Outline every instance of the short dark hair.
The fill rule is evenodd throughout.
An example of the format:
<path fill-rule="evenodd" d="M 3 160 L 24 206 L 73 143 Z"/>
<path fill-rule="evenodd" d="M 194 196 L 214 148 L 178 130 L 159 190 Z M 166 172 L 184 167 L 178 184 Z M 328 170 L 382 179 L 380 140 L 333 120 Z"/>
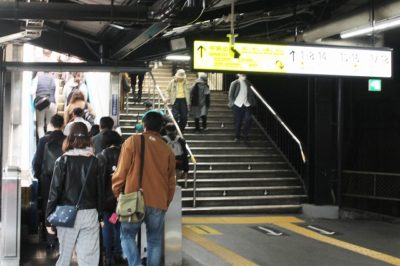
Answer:
<path fill-rule="evenodd" d="M 73 114 L 77 117 L 82 117 L 83 115 L 83 109 L 78 107 L 73 109 Z"/>
<path fill-rule="evenodd" d="M 51 125 L 55 128 L 61 128 L 63 126 L 64 122 L 64 121 L 63 117 L 57 114 L 56 114 L 52 116 L 50 121 Z"/>
<path fill-rule="evenodd" d="M 64 141 L 63 146 L 63 151 L 65 152 L 71 149 L 83 149 L 91 146 L 91 139 L 90 139 L 87 127 L 84 123 L 80 122 L 74 122 L 71 127 L 70 133 Z"/>
<path fill-rule="evenodd" d="M 99 125 L 95 124 L 94 126 L 93 124 L 89 132 L 89 136 L 91 137 L 95 136 L 100 132 Z"/>
<path fill-rule="evenodd" d="M 102 146 L 104 148 L 106 148 L 112 146 L 112 145 L 116 146 L 120 146 L 122 144 L 123 140 L 121 136 L 115 131 L 110 130 L 103 133 Z"/>
<path fill-rule="evenodd" d="M 143 102 L 143 104 L 144 106 L 149 108 L 153 106 L 153 103 L 151 101 L 147 100 Z"/>
<path fill-rule="evenodd" d="M 107 116 L 105 117 L 101 117 L 100 122 L 100 129 L 107 129 L 112 130 L 112 129 L 114 125 L 114 121 L 111 117 Z"/>
<path fill-rule="evenodd" d="M 165 130 L 168 132 L 176 132 L 177 130 L 174 124 L 175 123 L 170 122 L 165 125 Z"/>
<path fill-rule="evenodd" d="M 162 127 L 163 127 L 163 118 L 161 114 L 157 111 L 148 111 L 143 118 L 143 123 L 146 130 L 154 131 L 156 132 L 160 132 Z"/>

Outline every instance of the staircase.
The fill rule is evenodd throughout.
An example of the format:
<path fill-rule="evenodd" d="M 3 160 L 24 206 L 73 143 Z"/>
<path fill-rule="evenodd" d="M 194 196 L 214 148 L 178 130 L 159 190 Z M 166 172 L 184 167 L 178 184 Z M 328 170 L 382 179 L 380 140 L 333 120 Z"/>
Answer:
<path fill-rule="evenodd" d="M 211 96 L 211 106 L 208 117 L 208 130 L 200 134 L 193 133 L 193 119 L 189 119 L 189 126 L 186 131 L 185 138 L 197 160 L 197 179 L 196 208 L 193 207 L 193 178 L 190 174 L 187 188 L 184 188 L 184 181 L 180 180 L 177 182 L 183 187 L 182 194 L 183 213 L 188 214 L 233 213 L 285 213 L 300 212 L 301 204 L 306 198 L 301 180 L 284 159 L 267 139 L 263 132 L 253 123 L 252 129 L 250 133 L 250 139 L 247 143 L 241 142 L 237 143 L 233 141 L 234 137 L 233 115 L 231 110 L 227 107 L 227 95 L 220 92 L 213 92 Z"/>
<path fill-rule="evenodd" d="M 211 95 L 211 106 L 208 117 L 208 131 L 195 135 L 193 118 L 189 117 L 189 125 L 186 129 L 184 136 L 197 160 L 196 207 L 193 207 L 193 164 L 190 165 L 191 169 L 187 183 L 187 188 L 184 187 L 184 180 L 178 180 L 178 184 L 182 187 L 182 205 L 184 214 L 253 213 L 292 213 L 301 211 L 301 204 L 306 198 L 301 180 L 281 155 L 269 141 L 262 131 L 253 123 L 249 142 L 234 142 L 233 112 L 227 107 L 227 94 L 220 92 L 213 91 Z M 120 115 L 120 125 L 123 136 L 127 137 L 133 134 L 138 115 L 143 114 L 144 109 L 142 104 L 133 102 L 131 94 L 128 100 L 128 109 Z M 153 70 L 153 74 L 163 92 L 172 76 L 171 66 L 165 63 L 162 68 Z M 150 99 L 147 86 L 152 86 L 151 78 L 146 78 L 143 90 L 142 100 Z M 194 80 L 196 75 L 187 73 L 190 85 Z"/>

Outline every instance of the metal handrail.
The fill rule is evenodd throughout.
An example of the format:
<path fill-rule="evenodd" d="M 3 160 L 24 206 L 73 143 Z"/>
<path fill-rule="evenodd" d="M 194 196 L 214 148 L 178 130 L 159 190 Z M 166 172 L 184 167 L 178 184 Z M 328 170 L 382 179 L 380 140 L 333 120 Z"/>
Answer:
<path fill-rule="evenodd" d="M 157 84 L 155 79 L 152 73 L 150 71 L 149 73 L 153 81 L 154 86 L 153 93 L 153 105 L 154 107 L 155 99 L 155 91 L 157 91 L 160 97 L 165 109 L 172 120 L 175 126 L 180 137 L 184 138 L 182 133 L 177 122 L 174 117 L 172 112 L 167 103 L 167 101 L 162 92 L 160 88 Z M 197 163 L 196 159 L 191 150 L 189 146 L 186 141 L 186 148 L 190 156 L 191 160 L 193 164 L 193 207 L 196 207 L 196 181 Z M 185 178 L 185 188 L 187 188 L 187 175 Z M 158 108 L 160 108 L 161 104 L 159 100 L 158 103 Z"/>
<path fill-rule="evenodd" d="M 273 109 L 258 92 L 254 87 L 255 86 L 250 86 L 253 92 L 265 106 L 272 114 L 275 118 L 283 127 L 289 134 L 296 143 L 298 144 L 301 155 L 301 156 L 303 163 L 306 163 L 307 160 L 304 152 L 303 149 L 301 142 L 295 135 L 292 131 L 283 121 L 280 117 Z"/>
<path fill-rule="evenodd" d="M 400 176 L 400 173 L 393 173 L 381 172 L 377 172 L 361 171 L 347 170 L 343 170 L 343 173 L 355 174 L 370 175 L 374 175 L 391 176 Z"/>

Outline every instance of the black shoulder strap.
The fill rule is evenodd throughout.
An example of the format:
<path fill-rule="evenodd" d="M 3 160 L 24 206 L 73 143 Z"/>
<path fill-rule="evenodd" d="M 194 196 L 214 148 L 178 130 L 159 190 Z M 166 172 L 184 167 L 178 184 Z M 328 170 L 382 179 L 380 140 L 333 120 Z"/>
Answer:
<path fill-rule="evenodd" d="M 83 185 L 81 189 L 80 193 L 76 206 L 77 210 L 79 208 L 79 204 L 81 200 L 83 193 L 84 190 L 86 185 L 86 182 L 88 178 L 90 171 L 91 170 L 94 159 L 95 158 L 91 158 L 91 160 L 87 171 Z"/>
<path fill-rule="evenodd" d="M 143 134 L 141 134 L 141 163 L 140 168 L 139 185 L 139 189 L 143 188 L 142 187 L 142 179 L 143 175 L 144 161 L 145 145 L 145 139 Z"/>

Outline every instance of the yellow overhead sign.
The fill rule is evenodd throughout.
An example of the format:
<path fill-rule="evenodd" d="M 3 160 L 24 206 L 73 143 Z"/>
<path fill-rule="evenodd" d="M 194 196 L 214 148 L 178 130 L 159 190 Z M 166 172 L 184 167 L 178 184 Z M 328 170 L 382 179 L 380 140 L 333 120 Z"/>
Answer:
<path fill-rule="evenodd" d="M 259 44 L 245 43 L 237 43 L 232 47 L 229 42 L 194 41 L 193 60 L 194 70 L 250 72 L 284 73 L 297 74 L 320 75 L 351 76 L 378 77 L 392 77 L 392 51 L 388 49 L 375 49 L 320 46 L 282 45 Z"/>

